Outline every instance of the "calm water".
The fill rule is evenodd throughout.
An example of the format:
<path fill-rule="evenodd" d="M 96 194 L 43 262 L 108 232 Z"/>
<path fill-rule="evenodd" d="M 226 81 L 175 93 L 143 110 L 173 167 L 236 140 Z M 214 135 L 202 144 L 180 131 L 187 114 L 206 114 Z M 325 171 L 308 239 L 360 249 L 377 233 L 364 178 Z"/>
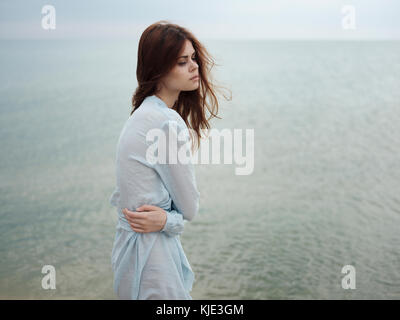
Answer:
<path fill-rule="evenodd" d="M 201 197 L 199 214 L 191 223 L 187 223 L 181 241 L 197 278 L 191 295 L 196 299 L 400 299 L 400 125 L 400 42 L 209 42 L 205 44 L 221 66 L 216 69 L 216 77 L 232 90 L 232 102 L 221 100 L 220 117 L 211 123 L 217 128 L 255 128 L 255 167 L 252 175 L 238 176 L 234 174 L 235 164 L 196 164 L 196 174 Z M 51 299 L 115 299 L 110 258 L 117 214 L 107 202 L 115 184 L 114 165 L 116 144 L 121 128 L 129 115 L 131 94 L 135 88 L 136 42 L 108 41 L 1 41 L 0 50 L 0 151 L 0 239 L 0 298 Z M 56 268 L 56 290 L 45 290 L 41 288 L 42 266 L 50 264 Z M 343 290 L 341 268 L 348 263 L 356 268 L 356 290 Z"/>

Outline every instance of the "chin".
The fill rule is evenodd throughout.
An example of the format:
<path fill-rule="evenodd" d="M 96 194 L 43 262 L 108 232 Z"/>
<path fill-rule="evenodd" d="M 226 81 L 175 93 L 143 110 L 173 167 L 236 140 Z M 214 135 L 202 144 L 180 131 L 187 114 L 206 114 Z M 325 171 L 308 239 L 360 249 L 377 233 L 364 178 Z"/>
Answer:
<path fill-rule="evenodd" d="M 191 91 L 196 90 L 199 88 L 199 84 L 198 83 L 193 86 L 192 87 Z"/>
<path fill-rule="evenodd" d="M 197 86 L 194 86 L 183 89 L 182 91 L 193 91 L 198 89 L 199 88 L 198 84 Z"/>

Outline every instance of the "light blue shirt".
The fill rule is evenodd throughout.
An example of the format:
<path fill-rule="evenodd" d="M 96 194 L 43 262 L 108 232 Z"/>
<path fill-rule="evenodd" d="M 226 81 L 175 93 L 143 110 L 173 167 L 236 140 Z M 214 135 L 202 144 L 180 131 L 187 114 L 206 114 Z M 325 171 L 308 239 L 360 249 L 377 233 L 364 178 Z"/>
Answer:
<path fill-rule="evenodd" d="M 164 132 L 167 139 L 167 154 L 168 150 L 168 139 L 176 139 L 179 132 L 187 127 L 181 116 L 174 110 L 170 108 L 157 96 L 153 95 L 145 98 L 141 105 L 128 119 L 123 128 L 118 141 L 116 156 L 116 187 L 110 198 L 110 203 L 117 208 L 118 220 L 113 248 L 111 255 L 111 261 L 114 274 L 114 291 L 120 299 L 192 299 L 189 293 L 192 289 L 194 274 L 182 248 L 179 235 L 184 231 L 184 220 L 192 220 L 198 212 L 200 194 L 197 188 L 193 163 L 161 164 L 146 160 L 146 151 L 156 141 L 146 141 L 146 134 L 152 129 L 158 128 Z M 132 230 L 122 211 L 125 207 L 132 211 L 145 204 L 155 205 L 165 210 L 167 214 L 167 220 L 163 229 L 159 232 L 139 233 Z M 187 140 L 183 141 L 177 140 L 178 148 L 187 143 L 189 136 L 185 135 Z M 171 126 L 174 130 L 169 130 Z"/>

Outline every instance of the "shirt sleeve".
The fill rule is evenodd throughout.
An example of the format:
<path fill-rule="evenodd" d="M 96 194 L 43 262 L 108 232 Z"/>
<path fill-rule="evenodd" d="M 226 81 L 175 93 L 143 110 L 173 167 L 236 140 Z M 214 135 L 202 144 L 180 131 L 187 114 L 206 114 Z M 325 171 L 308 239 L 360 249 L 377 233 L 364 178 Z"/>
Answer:
<path fill-rule="evenodd" d="M 188 129 L 174 120 L 165 120 L 161 127 L 161 132 L 165 135 L 165 140 L 159 139 L 157 146 L 157 161 L 153 164 L 154 168 L 159 175 L 172 199 L 173 209 L 167 216 L 167 221 L 163 230 L 175 232 L 183 232 L 183 219 L 190 221 L 196 216 L 199 208 L 199 200 L 200 194 L 197 188 L 193 163 L 191 162 L 190 139 Z M 173 159 L 169 159 L 171 154 Z"/>
<path fill-rule="evenodd" d="M 174 204 L 172 201 L 172 210 L 170 211 L 166 211 L 167 215 L 167 219 L 163 229 L 160 231 L 163 232 L 169 236 L 174 236 L 179 235 L 183 232 L 184 228 L 184 226 L 183 215 L 179 212 L 178 212 L 174 206 Z"/>

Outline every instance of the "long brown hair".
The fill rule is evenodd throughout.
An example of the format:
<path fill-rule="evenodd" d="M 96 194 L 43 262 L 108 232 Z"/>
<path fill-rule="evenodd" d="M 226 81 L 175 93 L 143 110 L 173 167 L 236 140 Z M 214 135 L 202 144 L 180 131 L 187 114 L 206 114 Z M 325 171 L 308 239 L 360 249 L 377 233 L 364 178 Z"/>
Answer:
<path fill-rule="evenodd" d="M 161 78 L 167 74 L 176 64 L 178 56 L 186 40 L 190 40 L 196 52 L 200 83 L 198 89 L 191 91 L 181 91 L 179 95 L 178 99 L 172 108 L 178 112 L 190 130 L 190 136 L 194 130 L 196 136 L 197 146 L 200 147 L 201 130 L 210 128 L 209 120 L 215 117 L 222 119 L 217 116 L 218 110 L 218 100 L 216 96 L 216 89 L 220 90 L 222 87 L 212 82 L 211 69 L 216 64 L 211 56 L 206 49 L 196 38 L 190 31 L 178 25 L 162 20 L 147 27 L 141 36 L 139 43 L 138 50 L 137 69 L 136 73 L 138 84 L 132 98 L 132 108 L 131 115 L 141 104 L 146 97 L 156 94 L 157 85 Z M 206 119 L 206 108 L 211 115 Z M 227 98 L 223 93 L 224 98 L 230 101 L 231 97 Z"/>

